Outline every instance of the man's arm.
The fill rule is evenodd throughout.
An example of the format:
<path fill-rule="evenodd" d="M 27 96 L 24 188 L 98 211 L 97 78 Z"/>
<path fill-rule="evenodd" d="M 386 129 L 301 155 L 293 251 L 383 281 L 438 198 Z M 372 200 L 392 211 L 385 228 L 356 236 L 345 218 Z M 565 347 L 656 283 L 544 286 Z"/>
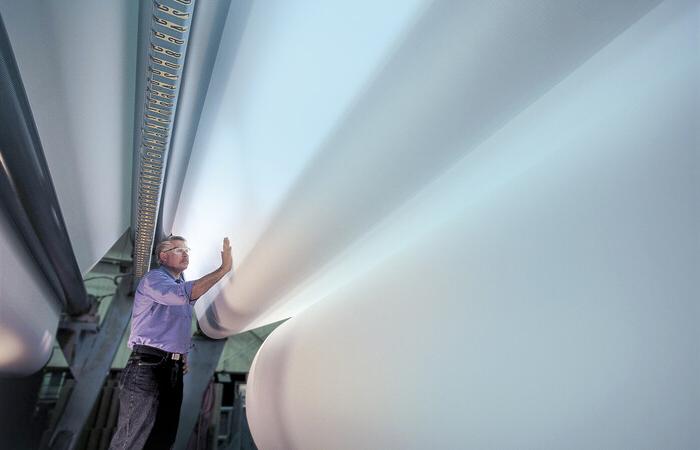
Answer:
<path fill-rule="evenodd" d="M 191 300 L 193 301 L 198 299 L 212 287 L 225 275 L 232 270 L 232 256 L 230 243 L 228 238 L 224 238 L 223 243 L 223 248 L 221 254 L 221 258 L 222 262 L 220 267 L 214 271 L 193 282 L 191 296 Z"/>

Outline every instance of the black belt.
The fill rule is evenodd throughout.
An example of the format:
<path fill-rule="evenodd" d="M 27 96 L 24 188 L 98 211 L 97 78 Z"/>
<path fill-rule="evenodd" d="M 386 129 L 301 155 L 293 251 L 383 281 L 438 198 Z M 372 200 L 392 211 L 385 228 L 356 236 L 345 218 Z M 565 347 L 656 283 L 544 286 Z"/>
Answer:
<path fill-rule="evenodd" d="M 134 353 L 145 354 L 162 357 L 176 361 L 183 360 L 184 354 L 177 353 L 173 353 L 153 347 L 143 345 L 135 344 L 132 349 Z"/>

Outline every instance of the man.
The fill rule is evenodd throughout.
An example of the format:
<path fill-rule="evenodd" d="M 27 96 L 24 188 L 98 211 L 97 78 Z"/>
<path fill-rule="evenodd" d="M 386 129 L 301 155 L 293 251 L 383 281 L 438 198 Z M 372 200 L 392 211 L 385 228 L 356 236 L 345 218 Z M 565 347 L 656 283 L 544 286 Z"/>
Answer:
<path fill-rule="evenodd" d="M 189 264 L 189 251 L 186 240 L 179 236 L 171 236 L 157 245 L 155 253 L 160 264 L 159 268 L 149 271 L 140 282 L 135 293 L 130 337 L 128 343 L 132 353 L 119 381 L 120 393 L 120 408 L 117 428 L 109 449 L 170 449 L 174 443 L 178 427 L 183 387 L 183 375 L 186 368 L 185 358 L 191 344 L 192 304 L 232 269 L 231 249 L 228 238 L 224 238 L 220 268 L 195 281 L 185 281 L 182 274 Z"/>

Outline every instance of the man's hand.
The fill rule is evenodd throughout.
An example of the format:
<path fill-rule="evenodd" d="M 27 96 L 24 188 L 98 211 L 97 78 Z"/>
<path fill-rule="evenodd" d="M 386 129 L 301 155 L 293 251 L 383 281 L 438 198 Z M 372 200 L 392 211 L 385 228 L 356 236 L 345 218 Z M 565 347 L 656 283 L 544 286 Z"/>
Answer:
<path fill-rule="evenodd" d="M 221 252 L 221 258 L 222 262 L 221 267 L 226 273 L 230 272 L 232 268 L 232 250 L 229 242 L 229 238 L 225 237 L 223 240 L 223 248 Z"/>
<path fill-rule="evenodd" d="M 223 241 L 223 247 L 221 253 L 221 266 L 216 270 L 194 281 L 191 293 L 191 300 L 194 301 L 201 297 L 205 293 L 216 283 L 223 278 L 226 274 L 232 270 L 232 250 L 227 236 Z"/>

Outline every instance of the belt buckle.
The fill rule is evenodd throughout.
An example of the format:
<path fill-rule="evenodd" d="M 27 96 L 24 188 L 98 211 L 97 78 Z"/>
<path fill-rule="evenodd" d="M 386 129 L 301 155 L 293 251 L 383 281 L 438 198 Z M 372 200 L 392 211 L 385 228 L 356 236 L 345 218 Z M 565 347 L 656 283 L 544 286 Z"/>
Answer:
<path fill-rule="evenodd" d="M 179 353 L 172 353 L 171 355 L 171 359 L 176 361 L 180 360 L 181 356 Z"/>

